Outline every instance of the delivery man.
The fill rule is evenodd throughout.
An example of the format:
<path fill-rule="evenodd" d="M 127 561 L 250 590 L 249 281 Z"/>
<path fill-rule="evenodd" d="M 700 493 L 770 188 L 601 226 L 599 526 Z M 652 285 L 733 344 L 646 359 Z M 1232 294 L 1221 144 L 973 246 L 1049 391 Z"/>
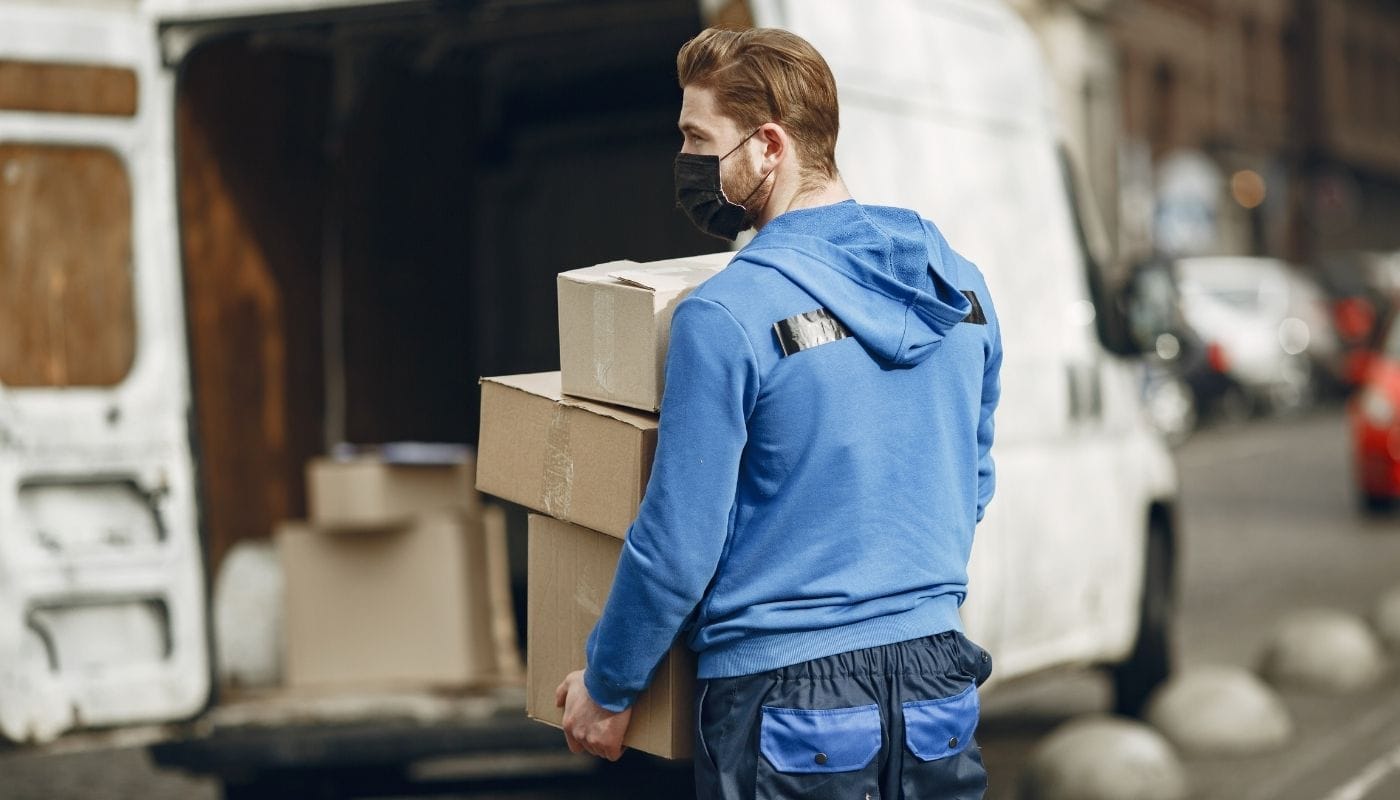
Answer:
<path fill-rule="evenodd" d="M 618 759 L 633 702 L 678 634 L 698 653 L 696 784 L 701 798 L 981 798 L 986 776 L 973 736 L 979 713 L 977 687 L 991 672 L 990 656 L 963 636 L 959 617 L 974 529 L 994 491 L 991 444 L 1002 354 L 997 319 L 979 269 L 953 251 L 935 226 L 911 210 L 863 205 L 852 199 L 835 166 L 838 98 L 829 66 L 809 43 L 786 30 L 707 30 L 683 46 L 678 55 L 683 146 L 675 162 L 676 200 L 701 230 L 731 240 L 750 226 L 760 231 L 727 267 L 684 300 L 673 314 L 656 460 L 639 514 L 628 532 L 608 603 L 587 644 L 587 669 L 569 674 L 556 692 L 570 748 Z"/>

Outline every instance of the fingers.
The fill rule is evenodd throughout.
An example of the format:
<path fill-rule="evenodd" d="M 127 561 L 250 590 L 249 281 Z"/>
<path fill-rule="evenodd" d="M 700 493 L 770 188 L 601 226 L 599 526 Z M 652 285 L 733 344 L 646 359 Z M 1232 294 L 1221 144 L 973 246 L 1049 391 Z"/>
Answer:
<path fill-rule="evenodd" d="M 574 753 L 585 752 L 612 761 L 618 761 L 626 750 L 623 741 L 631 714 L 629 709 L 619 713 L 610 712 L 596 705 L 586 691 L 582 690 L 582 671 L 569 674 L 556 690 L 556 705 L 564 709 L 562 725 L 570 751 Z"/>
<path fill-rule="evenodd" d="M 572 753 L 576 754 L 584 752 L 584 747 L 572 734 L 566 726 L 564 731 L 566 738 L 566 742 L 569 749 Z"/>

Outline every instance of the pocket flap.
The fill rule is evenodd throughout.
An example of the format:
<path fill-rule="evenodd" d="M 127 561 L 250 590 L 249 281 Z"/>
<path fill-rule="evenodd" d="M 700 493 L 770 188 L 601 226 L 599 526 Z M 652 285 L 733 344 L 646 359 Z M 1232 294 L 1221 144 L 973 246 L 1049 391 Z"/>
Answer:
<path fill-rule="evenodd" d="M 906 743 L 910 751 L 921 760 L 930 761 L 952 756 L 965 749 L 975 733 L 980 711 L 980 702 L 974 685 L 955 695 L 939 699 L 902 703 L 905 725 Z"/>
<path fill-rule="evenodd" d="M 832 773 L 858 770 L 868 765 L 880 750 L 882 739 L 882 725 L 878 704 L 834 709 L 796 709 L 764 706 L 762 710 L 760 749 L 763 755 L 776 770 L 787 773 Z"/>

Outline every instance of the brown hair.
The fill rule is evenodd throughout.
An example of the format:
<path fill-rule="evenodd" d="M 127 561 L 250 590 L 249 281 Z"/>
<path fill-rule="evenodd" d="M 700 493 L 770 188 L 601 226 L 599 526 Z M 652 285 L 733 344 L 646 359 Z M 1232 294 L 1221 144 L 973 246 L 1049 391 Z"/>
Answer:
<path fill-rule="evenodd" d="M 836 177 L 835 148 L 839 125 L 839 111 L 835 81 L 827 63 L 810 43 L 789 31 L 770 28 L 731 30 L 708 28 L 685 44 L 678 53 L 677 64 L 680 87 L 693 86 L 713 90 L 720 111 L 733 118 L 746 132 L 768 122 L 778 122 L 791 134 L 803 165 L 804 185 L 819 175 L 829 179 Z"/>

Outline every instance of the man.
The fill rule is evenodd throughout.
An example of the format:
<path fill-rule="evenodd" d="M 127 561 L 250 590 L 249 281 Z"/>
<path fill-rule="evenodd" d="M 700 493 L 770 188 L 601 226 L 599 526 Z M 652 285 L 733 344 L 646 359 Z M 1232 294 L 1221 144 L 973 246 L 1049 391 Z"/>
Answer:
<path fill-rule="evenodd" d="M 990 674 L 990 656 L 962 636 L 959 616 L 973 531 L 993 493 L 992 437 L 1001 353 L 998 323 L 980 271 L 952 250 L 935 227 L 912 211 L 856 204 L 836 170 L 837 96 L 830 69 L 810 44 L 785 30 L 709 30 L 687 43 L 678 54 L 683 145 L 675 166 L 678 202 L 701 229 L 730 240 L 750 225 L 760 231 L 726 268 L 683 301 L 674 313 L 656 458 L 644 501 L 628 534 L 608 603 L 587 644 L 587 669 L 567 676 L 557 692 L 570 749 L 617 759 L 633 703 L 678 633 L 698 652 L 696 780 L 699 797 L 981 798 L 986 776 L 973 736 L 978 716 L 977 686 Z"/>

